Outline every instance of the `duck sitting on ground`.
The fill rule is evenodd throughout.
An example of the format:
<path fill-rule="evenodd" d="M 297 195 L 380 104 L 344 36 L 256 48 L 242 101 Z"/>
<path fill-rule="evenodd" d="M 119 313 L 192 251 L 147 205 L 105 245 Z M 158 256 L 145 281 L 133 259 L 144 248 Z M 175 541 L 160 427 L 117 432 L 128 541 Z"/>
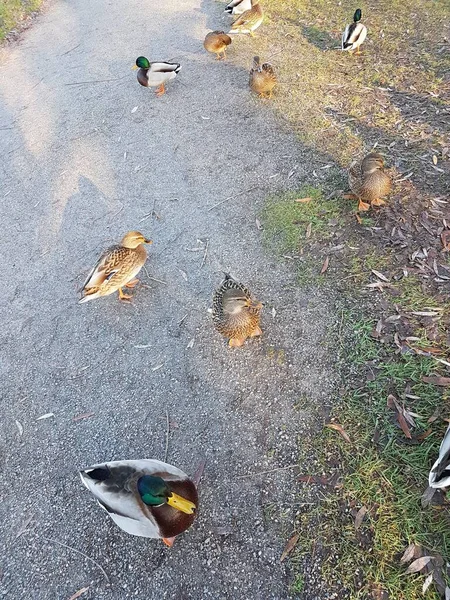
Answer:
<path fill-rule="evenodd" d="M 252 5 L 250 0 L 233 0 L 225 7 L 225 12 L 230 14 L 239 15 L 246 11 L 251 9 Z"/>
<path fill-rule="evenodd" d="M 385 202 L 382 197 L 387 196 L 391 189 L 391 179 L 384 171 L 384 160 L 380 153 L 371 152 L 361 161 L 356 161 L 350 166 L 348 174 L 350 187 L 353 194 L 358 198 L 359 202 L 358 210 L 363 211 L 369 210 L 370 206 L 383 206 Z"/>
<path fill-rule="evenodd" d="M 147 259 L 147 253 L 143 245 L 153 243 L 137 231 L 129 231 L 123 238 L 119 244 L 109 247 L 100 257 L 97 263 L 89 274 L 82 288 L 82 297 L 78 303 L 83 303 L 103 296 L 107 296 L 117 291 L 121 300 L 130 301 L 131 297 L 123 293 L 122 287 L 133 288 L 139 281 L 136 277 Z"/>
<path fill-rule="evenodd" d="M 140 460 L 127 460 L 98 464 L 80 471 L 81 480 L 94 496 L 99 504 L 122 530 L 130 534 L 143 537 L 162 539 L 166 545 L 173 546 L 175 537 L 190 527 L 195 519 L 198 502 L 198 496 L 196 486 L 183 471 L 169 464 L 153 459 L 144 459 Z"/>
<path fill-rule="evenodd" d="M 226 275 L 225 279 L 215 293 L 213 299 L 213 310 L 212 310 L 214 326 L 221 334 L 229 339 L 229 347 L 235 347 L 242 346 L 248 337 L 260 336 L 262 333 L 260 326 L 260 314 L 262 307 L 262 303 L 252 300 L 251 293 L 243 284 L 237 282 L 228 275 Z"/>
<path fill-rule="evenodd" d="M 165 84 L 166 82 L 175 78 L 181 69 L 181 65 L 177 63 L 161 62 L 156 62 L 150 63 L 147 58 L 141 56 L 136 59 L 136 63 L 133 67 L 133 69 L 139 69 L 137 73 L 137 79 L 140 84 L 145 87 L 157 87 L 156 94 L 158 96 L 165 94 Z"/>
<path fill-rule="evenodd" d="M 261 97 L 265 97 L 267 93 L 269 99 L 272 97 L 272 92 L 277 83 L 277 78 L 274 69 L 270 63 L 265 63 L 261 64 L 258 56 L 255 56 L 253 62 L 253 66 L 250 71 L 249 85 L 253 92 L 257 93 Z"/>
<path fill-rule="evenodd" d="M 346 26 L 342 38 L 342 50 L 346 50 L 351 52 L 356 51 L 356 54 L 361 54 L 360 47 L 366 38 L 367 34 L 367 27 L 360 22 L 362 15 L 361 9 L 357 9 L 354 14 L 353 23 Z"/>
<path fill-rule="evenodd" d="M 227 46 L 231 44 L 232 40 L 230 36 L 226 34 L 222 31 L 214 31 L 208 33 L 205 38 L 204 43 L 204 48 L 208 51 L 216 54 L 217 60 L 226 59 L 226 50 Z"/>
<path fill-rule="evenodd" d="M 429 486 L 433 488 L 445 488 L 450 487 L 450 427 L 449 425 L 440 446 L 438 458 L 431 469 L 429 475 Z"/>
<path fill-rule="evenodd" d="M 251 0 L 251 8 L 242 13 L 233 23 L 229 32 L 231 34 L 248 34 L 253 37 L 254 36 L 254 32 L 261 24 L 264 17 L 262 8 L 258 0 Z"/>

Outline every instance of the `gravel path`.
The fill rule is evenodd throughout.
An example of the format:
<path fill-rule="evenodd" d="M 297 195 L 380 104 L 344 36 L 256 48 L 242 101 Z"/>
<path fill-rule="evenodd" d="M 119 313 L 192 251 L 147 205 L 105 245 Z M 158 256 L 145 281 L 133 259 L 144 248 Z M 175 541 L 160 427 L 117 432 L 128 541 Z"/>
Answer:
<path fill-rule="evenodd" d="M 255 220 L 268 193 L 302 184 L 309 161 L 298 141 L 278 124 L 268 105 L 249 95 L 247 71 L 229 62 L 220 63 L 202 50 L 206 28 L 227 26 L 220 2 L 192 0 L 153 2 L 90 0 L 54 1 L 19 43 L 0 51 L 0 191 L 3 233 L 0 244 L 5 284 L 1 300 L 2 336 L 0 375 L 2 384 L 0 532 L 4 549 L 0 563 L 0 596 L 25 600 L 67 599 L 79 589 L 89 587 L 81 599 L 288 599 L 290 582 L 289 561 L 278 561 L 303 500 L 296 484 L 296 468 L 256 475 L 296 463 L 303 432 L 315 426 L 312 407 L 327 401 L 333 377 L 325 342 L 332 312 L 325 296 L 298 288 L 294 273 L 264 250 Z M 76 469 L 101 461 L 143 457 L 165 459 L 167 414 L 170 422 L 168 460 L 192 475 L 204 456 L 207 462 L 200 488 L 201 506 L 197 523 L 168 550 L 161 542 L 127 536 L 100 510 L 77 476 Z M 130 229 L 138 229 L 155 240 L 132 305 L 121 304 L 115 296 L 78 306 L 77 291 L 100 251 Z M 224 270 L 246 283 L 264 303 L 263 336 L 234 351 L 213 331 L 207 310 Z M 139 86 L 130 68 L 140 53 L 154 59 L 177 59 L 184 67 L 163 98 Z M 109 585 L 97 564 L 56 542 L 75 548 L 95 560 L 107 573 Z M 238 56 L 249 42 L 236 40 L 230 53 Z M 311 588 L 301 598 L 316 598 Z M 242 65 L 252 61 L 243 54 Z"/>

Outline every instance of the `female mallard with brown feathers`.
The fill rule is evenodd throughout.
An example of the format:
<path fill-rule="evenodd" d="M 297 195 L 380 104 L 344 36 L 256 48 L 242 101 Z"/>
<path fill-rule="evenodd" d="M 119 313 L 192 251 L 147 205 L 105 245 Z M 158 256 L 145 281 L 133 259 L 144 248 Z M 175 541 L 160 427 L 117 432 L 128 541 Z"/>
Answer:
<path fill-rule="evenodd" d="M 348 174 L 350 187 L 353 194 L 358 198 L 359 202 L 358 210 L 363 211 L 369 210 L 370 206 L 383 206 L 385 202 L 382 197 L 387 196 L 391 189 L 391 179 L 384 171 L 384 160 L 380 153 L 371 152 L 361 161 L 356 161 L 350 166 Z"/>
<path fill-rule="evenodd" d="M 270 63 L 265 63 L 261 64 L 258 56 L 254 56 L 253 66 L 250 71 L 249 85 L 253 92 L 257 93 L 261 97 L 266 97 L 271 98 L 273 89 L 277 83 L 277 78 L 274 69 Z"/>
<path fill-rule="evenodd" d="M 260 336 L 262 333 L 260 326 L 260 314 L 262 307 L 262 303 L 253 300 L 250 292 L 244 285 L 233 280 L 230 275 L 226 275 L 225 279 L 215 293 L 213 299 L 213 307 L 212 311 L 214 326 L 220 333 L 229 339 L 229 347 L 235 347 L 242 346 L 248 337 Z"/>
<path fill-rule="evenodd" d="M 230 36 L 226 34 L 222 31 L 214 31 L 208 33 L 205 38 L 204 43 L 204 48 L 208 51 L 216 54 L 217 60 L 226 59 L 226 47 L 232 43 Z"/>
<path fill-rule="evenodd" d="M 121 529 L 130 534 L 143 537 L 162 539 L 166 545 L 172 546 L 175 537 L 190 527 L 195 519 L 198 502 L 198 496 L 196 486 L 183 471 L 169 464 L 157 460 L 144 459 L 140 460 L 128 460 L 97 464 L 79 472 L 84 484 L 92 493 L 100 505 Z"/>
<path fill-rule="evenodd" d="M 137 58 L 133 69 L 139 69 L 137 73 L 137 79 L 140 84 L 145 87 L 157 87 L 156 94 L 158 96 L 165 94 L 165 84 L 166 82 L 175 78 L 181 69 L 181 65 L 177 63 L 161 62 L 156 62 L 150 63 L 146 57 L 141 56 Z"/>
<path fill-rule="evenodd" d="M 242 13 L 233 23 L 229 32 L 231 34 L 248 34 L 253 37 L 254 36 L 254 32 L 261 24 L 264 17 L 262 8 L 258 0 L 251 0 L 251 8 Z"/>
<path fill-rule="evenodd" d="M 147 253 L 143 245 L 153 243 L 137 231 L 129 231 L 123 238 L 120 244 L 109 247 L 101 256 L 97 263 L 88 276 L 82 290 L 83 297 L 78 302 L 83 303 L 103 296 L 107 296 L 117 291 L 121 300 L 129 301 L 131 297 L 123 293 L 122 288 L 126 287 L 133 288 L 138 282 L 137 275 L 147 259 Z"/>

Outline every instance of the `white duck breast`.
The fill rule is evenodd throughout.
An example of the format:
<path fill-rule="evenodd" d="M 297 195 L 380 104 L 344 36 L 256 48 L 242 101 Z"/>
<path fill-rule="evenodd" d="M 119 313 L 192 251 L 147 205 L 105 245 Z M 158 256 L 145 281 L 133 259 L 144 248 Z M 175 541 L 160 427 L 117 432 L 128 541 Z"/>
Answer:
<path fill-rule="evenodd" d="M 439 450 L 439 455 L 429 474 L 429 486 L 433 488 L 443 488 L 450 487 L 450 425 L 445 434 Z"/>
<path fill-rule="evenodd" d="M 251 0 L 232 0 L 225 9 L 225 12 L 228 12 L 230 14 L 240 15 L 246 11 L 251 9 L 252 5 L 251 4 Z"/>
<path fill-rule="evenodd" d="M 148 81 L 148 86 L 158 86 L 166 82 L 175 78 L 181 68 L 180 64 L 172 63 L 151 63 L 150 68 L 147 73 Z"/>
<path fill-rule="evenodd" d="M 179 469 L 173 466 L 157 460 L 143 459 L 136 460 L 117 461 L 94 465 L 80 472 L 81 480 L 94 496 L 99 504 L 109 515 L 118 526 L 126 532 L 132 535 L 151 538 L 159 538 L 160 534 L 157 524 L 149 520 L 150 511 L 144 504 L 137 501 L 134 490 L 128 487 L 129 477 L 155 474 L 162 473 L 173 475 L 174 480 L 187 479 L 187 475 Z M 112 472 L 113 477 L 105 481 L 102 481 L 89 477 L 89 473 L 96 469 L 107 469 Z M 169 479 L 166 474 L 165 479 Z"/>
<path fill-rule="evenodd" d="M 342 50 L 355 50 L 363 43 L 366 38 L 367 34 L 367 30 L 366 26 L 359 22 L 355 23 L 346 26 L 346 27 L 342 37 Z"/>

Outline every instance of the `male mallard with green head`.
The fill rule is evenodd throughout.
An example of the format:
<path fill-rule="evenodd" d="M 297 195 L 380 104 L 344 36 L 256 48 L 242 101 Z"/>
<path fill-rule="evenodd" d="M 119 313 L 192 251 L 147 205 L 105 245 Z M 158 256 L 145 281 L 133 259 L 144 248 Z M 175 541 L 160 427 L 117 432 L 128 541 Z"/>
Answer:
<path fill-rule="evenodd" d="M 168 464 L 157 460 L 144 459 L 140 460 L 127 460 L 98 464 L 80 471 L 81 480 L 94 496 L 99 504 L 122 530 L 130 534 L 143 537 L 162 539 L 166 545 L 172 546 L 176 537 L 191 526 L 195 518 L 198 505 L 198 493 L 195 485 L 182 470 Z"/>
<path fill-rule="evenodd" d="M 354 14 L 353 21 L 354 22 L 346 26 L 342 38 L 342 50 L 346 50 L 351 52 L 356 51 L 356 54 L 361 54 L 360 47 L 366 38 L 367 34 L 367 27 L 360 22 L 362 15 L 361 9 L 358 8 Z"/>
<path fill-rule="evenodd" d="M 137 231 L 129 231 L 123 238 L 119 244 L 109 247 L 100 257 L 98 261 L 87 277 L 82 289 L 82 297 L 78 303 L 83 303 L 103 296 L 107 296 L 117 291 L 121 300 L 130 301 L 131 297 L 123 293 L 122 287 L 133 288 L 138 282 L 137 275 L 146 261 L 148 255 L 143 244 L 152 244 L 151 240 L 146 238 L 143 234 Z"/>
<path fill-rule="evenodd" d="M 161 62 L 156 62 L 150 63 L 146 57 L 141 56 L 137 58 L 133 69 L 139 69 L 137 73 L 137 79 L 140 84 L 145 87 L 157 87 L 156 94 L 158 96 L 165 94 L 165 84 L 166 82 L 175 78 L 181 69 L 181 65 L 177 63 Z"/>
<path fill-rule="evenodd" d="M 251 292 L 243 284 L 239 283 L 230 277 L 230 275 L 226 275 L 225 279 L 215 293 L 213 299 L 213 310 L 212 310 L 214 326 L 221 334 L 229 339 L 229 347 L 236 347 L 242 346 L 248 337 L 260 336 L 262 333 L 260 326 L 260 314 L 262 307 L 262 303 L 252 299 Z"/>

